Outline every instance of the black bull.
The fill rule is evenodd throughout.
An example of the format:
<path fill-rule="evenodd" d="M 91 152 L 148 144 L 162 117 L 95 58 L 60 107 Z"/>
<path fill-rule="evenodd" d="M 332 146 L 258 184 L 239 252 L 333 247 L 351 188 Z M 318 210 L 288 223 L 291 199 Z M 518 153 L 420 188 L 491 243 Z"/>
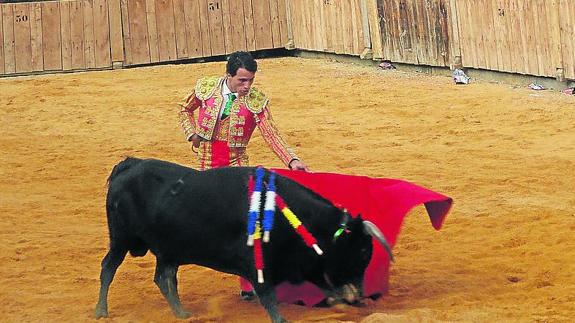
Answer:
<path fill-rule="evenodd" d="M 135 256 L 144 256 L 149 249 L 156 257 L 155 282 L 166 299 L 175 315 L 182 318 L 190 316 L 182 307 L 177 290 L 177 269 L 182 264 L 195 264 L 244 277 L 252 283 L 260 301 L 274 322 L 284 321 L 278 313 L 274 287 L 285 281 L 295 284 L 310 281 L 324 290 L 326 297 L 354 302 L 359 298 L 364 273 L 372 253 L 372 235 L 385 244 L 385 239 L 373 224 L 358 217 L 352 218 L 324 198 L 288 178 L 276 175 L 276 191 L 314 237 L 324 254 L 319 256 L 313 249 L 308 247 L 278 210 L 269 242 L 263 244 L 264 282 L 258 283 L 252 247 L 246 245 L 249 202 L 247 185 L 249 176 L 254 173 L 254 168 L 222 168 L 202 172 L 161 160 L 128 158 L 115 166 L 110 176 L 106 205 L 110 239 L 110 249 L 102 262 L 100 295 L 96 310 L 96 318 L 108 316 L 107 293 L 116 271 L 128 252 Z M 346 232 L 334 240 L 334 233 L 344 227 Z"/>

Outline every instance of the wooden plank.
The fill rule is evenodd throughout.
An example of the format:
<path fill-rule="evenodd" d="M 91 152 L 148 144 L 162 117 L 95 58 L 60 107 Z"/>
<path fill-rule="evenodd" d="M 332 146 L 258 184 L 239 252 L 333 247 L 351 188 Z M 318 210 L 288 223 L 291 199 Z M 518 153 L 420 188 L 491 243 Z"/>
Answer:
<path fill-rule="evenodd" d="M 561 52 L 564 64 L 564 70 L 565 78 L 568 79 L 575 80 L 575 59 L 572 58 L 575 57 L 575 2 L 568 0 L 561 0 L 559 5 L 560 5 L 559 11 L 560 15 L 561 37 L 561 43 L 562 45 Z"/>
<path fill-rule="evenodd" d="M 154 63 L 160 61 L 160 46 L 159 41 L 158 28 L 156 19 L 158 15 L 157 16 L 156 9 L 156 0 L 146 0 L 145 4 L 146 8 L 147 39 L 148 39 L 149 50 L 150 62 Z"/>
<path fill-rule="evenodd" d="M 269 4 L 271 20 L 272 43 L 272 48 L 278 48 L 282 47 L 281 37 L 280 32 L 280 26 L 279 15 L 278 0 L 269 0 Z"/>
<path fill-rule="evenodd" d="M 380 28 L 382 35 L 382 40 L 383 58 L 390 60 L 394 60 L 393 49 L 394 51 L 393 27 L 391 17 L 392 17 L 392 13 L 390 9 L 392 4 L 392 1 L 377 1 L 378 11 L 381 15 L 378 20 L 380 21 Z"/>
<path fill-rule="evenodd" d="M 369 29 L 371 42 L 371 46 L 373 53 L 373 59 L 379 59 L 383 58 L 383 53 L 382 32 L 380 22 L 379 10 L 378 9 L 377 0 L 367 0 L 368 13 Z"/>
<path fill-rule="evenodd" d="M 211 39 L 209 23 L 208 10 L 208 0 L 199 0 L 199 4 L 201 24 L 202 28 L 201 27 L 202 48 L 203 56 L 205 57 L 212 56 L 211 43 Z"/>
<path fill-rule="evenodd" d="M 460 66 L 454 66 L 459 63 L 456 59 L 457 57 L 461 57 L 461 43 L 459 25 L 459 18 L 458 11 L 456 5 L 456 0 L 450 0 L 447 7 L 448 11 L 447 14 L 449 22 L 449 30 L 450 58 L 449 56 L 450 63 L 450 67 L 453 69 Z"/>
<path fill-rule="evenodd" d="M 287 10 L 287 6 L 286 1 L 288 0 L 277 0 L 278 2 L 278 13 L 280 29 L 280 36 L 281 46 L 279 47 L 284 47 L 287 45 L 288 41 L 288 33 Z M 233 1 L 236 2 L 238 1 Z"/>
<path fill-rule="evenodd" d="M 295 48 L 301 49 L 302 48 L 301 29 L 303 24 L 302 21 L 302 12 L 303 12 L 300 8 L 301 0 L 289 0 L 289 6 L 288 10 L 290 10 L 289 14 L 291 19 L 293 38 Z"/>
<path fill-rule="evenodd" d="M 244 14 L 244 23 L 246 42 L 247 50 L 252 51 L 256 50 L 256 43 L 254 23 L 254 18 L 252 4 L 252 0 L 243 0 Z"/>
<path fill-rule="evenodd" d="M 353 54 L 353 34 L 352 25 L 351 21 L 350 16 L 351 9 L 350 0 L 343 0 L 339 3 L 341 4 L 340 11 L 341 18 L 343 37 L 343 53 L 348 54 Z"/>
<path fill-rule="evenodd" d="M 510 14 L 510 29 L 509 27 L 510 51 L 511 49 L 510 55 L 512 59 L 512 67 L 514 72 L 525 73 L 525 62 L 526 58 L 522 56 L 523 51 L 522 36 L 520 36 L 523 32 L 520 22 L 520 17 L 524 14 L 520 9 L 519 2 L 523 2 L 523 0 L 509 0 Z"/>
<path fill-rule="evenodd" d="M 74 1 L 70 3 L 70 15 L 69 13 L 70 21 L 71 47 L 71 69 L 84 69 L 86 66 L 85 62 L 84 37 L 84 20 L 83 9 L 84 1 Z"/>
<path fill-rule="evenodd" d="M 471 24 L 470 29 L 472 33 L 472 43 L 473 61 L 474 67 L 478 68 L 489 69 L 486 58 L 493 55 L 486 52 L 489 34 L 487 30 L 492 17 L 491 13 L 485 10 L 487 2 L 491 2 L 493 0 L 480 0 L 474 1 L 473 5 L 475 14 L 469 18 Z"/>
<path fill-rule="evenodd" d="M 62 55 L 62 70 L 72 70 L 72 43 L 71 28 L 70 13 L 70 9 L 71 1 L 64 1 L 60 3 L 60 17 L 61 33 Z"/>
<path fill-rule="evenodd" d="M 110 48 L 111 58 L 112 62 L 123 62 L 125 58 L 122 28 L 122 20 L 120 0 L 108 0 L 108 10 L 110 34 Z"/>
<path fill-rule="evenodd" d="M 527 48 L 529 64 L 529 67 L 526 74 L 538 75 L 538 68 L 537 45 L 537 41 L 536 37 L 538 32 L 535 28 L 534 19 L 533 6 L 533 2 L 530 0 L 526 0 L 524 3 L 525 6 L 524 11 L 525 20 L 526 24 L 526 28 L 524 32 L 527 36 Z"/>
<path fill-rule="evenodd" d="M 540 76 L 548 76 L 552 74 L 551 69 L 550 63 L 551 59 L 551 55 L 549 46 L 550 44 L 550 36 L 551 38 L 548 22 L 548 18 L 546 10 L 548 4 L 547 0 L 545 3 L 537 2 L 537 7 L 539 19 L 539 24 L 538 29 L 540 33 L 539 37 L 540 49 L 541 50 L 540 55 L 542 55 L 540 62 Z"/>
<path fill-rule="evenodd" d="M 2 20 L 3 30 L 4 64 L 4 73 L 9 74 L 16 72 L 15 43 L 14 34 L 14 4 L 2 4 Z"/>
<path fill-rule="evenodd" d="M 222 17 L 223 31 L 225 50 L 226 54 L 233 52 L 234 44 L 234 40 L 232 34 L 232 30 L 230 10 L 230 5 L 229 0 L 221 0 L 222 12 Z"/>
<path fill-rule="evenodd" d="M 355 28 L 354 37 L 354 55 L 361 55 L 365 47 L 364 38 L 365 40 L 364 31 L 363 18 L 361 6 L 361 2 L 364 0 L 354 0 L 352 3 L 352 11 L 354 14 L 355 19 L 354 30 Z"/>
<path fill-rule="evenodd" d="M 492 9 L 493 9 L 492 13 L 494 18 L 494 26 L 496 39 L 497 57 L 498 64 L 497 66 L 497 70 L 501 70 L 503 71 L 508 69 L 507 65 L 509 61 L 504 59 L 504 51 L 506 38 L 505 24 L 506 20 L 505 16 L 505 12 L 506 8 L 502 0 L 496 0 L 495 4 Z"/>
<path fill-rule="evenodd" d="M 62 51 L 60 21 L 60 13 L 59 2 L 42 2 L 42 30 L 43 46 L 44 70 L 62 70 Z"/>
<path fill-rule="evenodd" d="M 468 15 L 467 0 L 457 0 L 455 9 L 456 7 L 458 17 L 463 17 L 458 20 L 458 25 L 460 44 L 461 62 L 463 67 L 472 67 L 472 62 L 470 44 L 470 40 L 469 36 L 470 34 L 469 29 Z"/>
<path fill-rule="evenodd" d="M 429 19 L 430 23 L 430 38 L 431 44 L 430 61 L 429 65 L 435 65 L 433 66 L 441 65 L 442 58 L 441 53 L 441 44 L 442 38 L 440 26 L 440 15 L 439 0 L 433 0 L 428 10 Z"/>
<path fill-rule="evenodd" d="M 108 0 L 94 0 L 94 27 L 95 49 L 95 66 L 98 68 L 112 67 L 110 40 L 110 23 L 108 13 Z"/>
<path fill-rule="evenodd" d="M 403 56 L 403 46 L 404 48 L 403 40 L 401 36 L 402 30 L 400 8 L 400 1 L 394 0 L 391 4 L 391 10 L 390 15 L 393 19 L 391 23 L 392 27 L 391 32 L 392 30 L 392 39 L 394 43 L 393 50 L 393 56 L 395 57 L 395 61 L 402 62 L 404 61 Z"/>
<path fill-rule="evenodd" d="M 411 40 L 411 48 L 407 53 L 411 57 L 405 57 L 404 60 L 409 63 L 418 64 L 433 65 L 433 61 L 431 58 L 434 52 L 432 45 L 434 40 L 431 38 L 430 29 L 430 14 L 434 11 L 431 9 L 432 2 L 423 3 L 418 1 L 410 0 L 407 7 L 409 36 Z"/>
<path fill-rule="evenodd" d="M 30 3 L 30 18 L 29 18 L 31 26 L 31 63 L 33 71 L 43 71 L 44 69 L 43 49 L 42 38 L 42 7 L 40 3 Z"/>
<path fill-rule="evenodd" d="M 521 63 L 524 65 L 520 68 L 522 73 L 528 73 L 530 68 L 530 63 L 531 57 L 528 46 L 528 38 L 527 40 L 528 34 L 526 24 L 526 19 L 525 1 L 518 1 L 517 7 L 518 13 L 518 18 L 520 35 L 521 39 L 520 38 L 521 47 L 520 54 L 522 58 Z"/>
<path fill-rule="evenodd" d="M 184 0 L 173 0 L 174 24 L 175 33 L 176 49 L 177 58 L 181 59 L 189 57 L 187 46 L 187 35 L 185 27 L 185 21 Z"/>
<path fill-rule="evenodd" d="M 31 30 L 29 18 L 30 16 L 28 3 L 20 3 L 14 5 L 14 37 L 16 57 L 16 72 L 19 73 L 28 72 L 32 71 L 31 60 Z"/>
<path fill-rule="evenodd" d="M 200 15 L 200 3 L 197 1 L 185 1 L 184 3 L 185 21 L 186 35 L 187 42 L 188 54 L 190 58 L 200 57 L 204 56 L 202 48 L 202 21 Z M 243 15 L 239 15 L 242 19 L 243 19 Z"/>
<path fill-rule="evenodd" d="M 311 12 L 309 23 L 314 27 L 311 32 L 313 33 L 313 44 L 314 50 L 319 51 L 323 51 L 325 39 L 323 37 L 324 31 L 323 33 L 324 26 L 321 19 L 321 13 L 322 5 L 320 1 L 314 1 L 312 6 L 310 6 L 310 14 Z"/>
<path fill-rule="evenodd" d="M 413 8 L 412 13 L 413 28 L 412 39 L 415 44 L 414 47 L 415 60 L 417 64 L 429 64 L 431 63 L 429 59 L 430 55 L 430 48 L 427 44 L 431 41 L 427 38 L 429 37 L 428 28 L 429 19 L 426 15 L 425 7 L 426 3 L 418 1 L 412 1 Z"/>
<path fill-rule="evenodd" d="M 440 45 L 439 49 L 441 58 L 439 63 L 443 64 L 440 66 L 450 66 L 451 59 L 450 48 L 450 38 L 448 9 L 449 7 L 448 0 L 439 0 L 440 4 L 438 9 L 440 29 Z"/>
<path fill-rule="evenodd" d="M 320 14 L 319 18 L 321 27 L 321 37 L 323 40 L 323 52 L 332 52 L 332 47 L 333 47 L 332 43 L 333 41 L 331 37 L 331 24 L 330 24 L 328 7 L 330 6 L 330 1 L 320 1 Z"/>
<path fill-rule="evenodd" d="M 3 27 L 3 22 L 2 5 L 0 5 L 0 75 L 5 73 L 5 69 L 4 50 L 4 46 Z"/>
<path fill-rule="evenodd" d="M 316 37 L 316 27 L 313 22 L 315 6 L 314 2 L 310 2 L 308 1 L 305 6 L 305 19 L 306 33 L 308 44 L 308 49 L 312 50 L 316 50 L 318 43 Z"/>
<path fill-rule="evenodd" d="M 338 54 L 343 54 L 345 51 L 344 38 L 343 33 L 344 35 L 344 30 L 342 20 L 343 19 L 341 10 L 342 6 L 342 1 L 349 1 L 347 0 L 330 0 L 333 1 L 333 21 L 334 25 L 330 27 L 334 30 L 334 52 Z"/>
<path fill-rule="evenodd" d="M 172 0 L 155 0 L 156 18 L 156 23 L 158 35 L 159 56 L 159 60 L 164 62 L 167 61 L 172 61 L 177 59 L 176 37 L 175 24 L 174 9 Z"/>
<path fill-rule="evenodd" d="M 461 3 L 465 5 L 461 7 L 466 9 L 465 14 L 459 16 L 466 17 L 466 21 L 462 23 L 465 25 L 465 30 L 463 33 L 465 36 L 466 54 L 466 58 L 467 66 L 473 67 L 475 68 L 479 67 L 477 59 L 478 54 L 477 43 L 477 34 L 476 29 L 481 28 L 475 20 L 477 19 L 477 15 L 473 14 L 477 11 L 479 6 L 472 1 L 465 0 Z"/>
<path fill-rule="evenodd" d="M 504 55 L 509 58 L 509 63 L 508 67 L 510 72 L 516 72 L 519 59 L 517 59 L 517 55 L 518 51 L 515 50 L 516 46 L 515 40 L 519 38 L 514 30 L 515 19 L 514 16 L 514 0 L 504 0 L 505 6 L 505 13 L 506 21 L 504 30 L 505 38 L 505 43 L 506 47 L 504 51 Z"/>
<path fill-rule="evenodd" d="M 549 48 L 551 55 L 550 67 L 551 69 L 549 76 L 554 77 L 558 76 L 560 70 L 564 72 L 564 63 L 563 58 L 561 54 L 562 50 L 561 33 L 560 9 L 560 5 L 559 0 L 549 0 L 547 7 L 546 5 L 547 13 L 549 18 L 548 23 L 550 36 L 549 39 Z M 575 57 L 570 57 L 571 60 L 575 59 Z"/>
<path fill-rule="evenodd" d="M 145 64 L 151 62 L 150 47 L 147 24 L 146 0 L 128 0 L 129 25 L 131 49 L 131 56 L 132 64 Z"/>
<path fill-rule="evenodd" d="M 543 23 L 545 21 L 544 17 L 541 17 L 539 2 L 535 0 L 533 4 L 532 11 L 534 19 L 534 24 L 536 47 L 537 63 L 537 71 L 536 75 L 545 75 L 545 60 L 548 58 L 545 55 L 546 51 L 546 47 L 545 40 L 546 34 L 543 29 L 547 26 Z"/>
<path fill-rule="evenodd" d="M 208 3 L 208 24 L 210 31 L 210 40 L 212 55 L 214 56 L 219 55 L 223 55 L 226 53 L 225 48 L 224 38 L 223 23 L 223 16 L 222 9 L 221 0 L 210 0 Z"/>
<path fill-rule="evenodd" d="M 302 27 L 300 30 L 300 37 L 303 50 L 304 48 L 309 50 L 313 49 L 312 38 L 311 30 L 310 19 L 309 1 L 300 1 L 300 9 L 302 14 L 300 23 Z"/>
<path fill-rule="evenodd" d="M 124 52 L 125 58 L 124 64 L 129 65 L 133 64 L 133 59 L 131 42 L 130 21 L 130 15 L 128 7 L 128 0 L 120 0 L 121 16 L 122 27 L 123 41 Z"/>
<path fill-rule="evenodd" d="M 271 17 L 269 4 L 269 0 L 265 1 L 260 0 L 256 5 L 252 4 L 254 27 L 256 39 L 256 46 L 258 50 L 264 49 L 268 49 L 273 48 L 272 30 L 271 21 Z"/>
<path fill-rule="evenodd" d="M 84 55 L 86 67 L 88 69 L 95 68 L 95 40 L 94 33 L 93 0 L 83 0 L 84 27 Z"/>
<path fill-rule="evenodd" d="M 233 51 L 241 50 L 243 51 L 247 50 L 247 46 L 246 31 L 244 15 L 244 7 L 243 2 L 235 0 L 229 0 L 230 16 L 231 32 L 231 36 L 233 40 Z"/>
<path fill-rule="evenodd" d="M 494 16 L 493 3 L 491 0 L 483 1 L 482 7 L 484 8 L 482 16 L 483 16 L 483 21 L 485 28 L 485 37 L 483 45 L 485 47 L 484 51 L 486 68 L 494 70 L 498 69 L 497 41 L 496 31 L 494 27 L 495 23 L 494 19 L 498 16 Z"/>

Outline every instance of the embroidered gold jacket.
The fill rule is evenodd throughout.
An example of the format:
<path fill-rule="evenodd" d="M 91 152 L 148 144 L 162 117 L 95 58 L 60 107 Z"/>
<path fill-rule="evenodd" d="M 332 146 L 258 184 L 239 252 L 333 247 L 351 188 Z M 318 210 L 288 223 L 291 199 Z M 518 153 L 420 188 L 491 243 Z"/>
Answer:
<path fill-rule="evenodd" d="M 238 98 L 233 102 L 229 117 L 223 120 L 219 120 L 220 110 L 222 106 L 222 87 L 225 77 L 206 77 L 198 80 L 194 89 L 186 98 L 180 109 L 180 122 L 188 140 L 195 134 L 206 140 L 220 140 L 227 141 L 230 148 L 245 148 L 248 144 L 255 127 L 257 126 L 266 142 L 287 166 L 293 159 L 299 159 L 282 138 L 277 129 L 269 111 L 269 100 L 264 94 L 252 87 L 248 95 Z M 197 123 L 194 113 L 198 109 Z"/>

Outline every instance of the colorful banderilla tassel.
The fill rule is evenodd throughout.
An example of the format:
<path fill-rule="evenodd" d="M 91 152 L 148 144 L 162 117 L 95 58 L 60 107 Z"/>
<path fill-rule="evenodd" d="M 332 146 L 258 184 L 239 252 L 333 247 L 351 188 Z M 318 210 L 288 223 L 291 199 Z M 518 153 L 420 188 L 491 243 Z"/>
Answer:
<path fill-rule="evenodd" d="M 274 172 L 271 172 L 269 176 L 268 183 L 265 200 L 264 214 L 263 223 L 263 232 L 264 230 L 263 238 L 263 242 L 267 243 L 270 239 L 270 231 L 272 230 L 274 221 L 276 196 L 275 179 L 276 176 Z"/>
<path fill-rule="evenodd" d="M 254 235 L 256 227 L 256 222 L 259 216 L 260 207 L 261 203 L 261 194 L 263 178 L 265 174 L 265 170 L 259 166 L 256 170 L 256 175 L 255 184 L 252 191 L 250 201 L 250 206 L 248 214 L 247 232 L 248 236 L 247 245 L 253 247 Z M 250 181 L 253 181 L 253 177 L 250 175 Z"/>
<path fill-rule="evenodd" d="M 318 255 L 322 255 L 323 251 L 319 247 L 315 239 L 309 232 L 297 217 L 287 206 L 284 201 L 280 196 L 276 194 L 276 202 L 278 207 L 291 225 L 295 230 L 302 238 L 308 247 L 312 247 Z"/>
<path fill-rule="evenodd" d="M 257 272 L 258 283 L 264 283 L 264 279 L 263 272 L 264 267 L 262 247 L 261 238 L 261 227 L 259 221 L 256 221 L 256 228 L 253 236 L 255 241 L 253 242 L 254 248 L 253 247 L 255 265 Z"/>

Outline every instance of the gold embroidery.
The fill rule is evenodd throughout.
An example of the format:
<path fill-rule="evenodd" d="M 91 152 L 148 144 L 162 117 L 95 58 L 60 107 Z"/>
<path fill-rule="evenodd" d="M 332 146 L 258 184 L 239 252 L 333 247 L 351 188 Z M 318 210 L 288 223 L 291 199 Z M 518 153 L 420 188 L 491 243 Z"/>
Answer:
<path fill-rule="evenodd" d="M 248 110 L 255 114 L 260 113 L 267 104 L 269 100 L 264 94 L 255 88 L 252 87 L 248 95 L 243 98 L 243 103 L 247 106 Z"/>
<path fill-rule="evenodd" d="M 205 115 L 202 121 L 202 128 L 198 131 L 198 135 L 199 135 L 205 139 L 211 140 L 213 135 L 214 129 L 216 125 L 221 107 L 221 103 L 223 99 L 222 94 L 218 90 L 213 93 L 213 106 L 207 105 L 204 100 L 202 104 L 205 110 Z M 218 89 L 221 83 L 221 81 L 218 85 Z M 220 81 L 224 79 L 222 78 Z"/>
<path fill-rule="evenodd" d="M 219 86 L 224 78 L 215 76 L 217 77 L 211 76 L 213 77 L 206 77 L 202 78 L 197 81 L 195 89 L 196 97 L 203 101 L 207 100 L 208 98 L 212 96 L 215 91 Z"/>

